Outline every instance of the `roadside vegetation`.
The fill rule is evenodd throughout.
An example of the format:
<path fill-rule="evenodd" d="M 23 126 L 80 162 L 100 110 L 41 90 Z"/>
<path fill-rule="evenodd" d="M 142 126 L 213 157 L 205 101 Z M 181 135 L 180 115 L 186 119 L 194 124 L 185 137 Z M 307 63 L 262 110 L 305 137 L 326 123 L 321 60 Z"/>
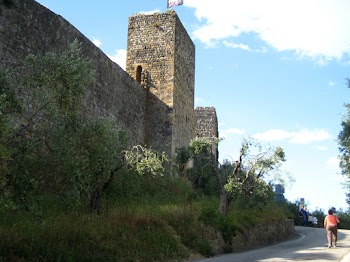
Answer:
<path fill-rule="evenodd" d="M 276 203 L 274 189 L 275 183 L 284 183 L 280 167 L 285 158 L 282 148 L 265 148 L 251 140 L 243 141 L 239 160 L 235 162 L 227 161 L 218 167 L 212 151 L 219 141 L 205 138 L 194 139 L 188 146 L 178 150 L 176 158 L 170 160 L 164 153 L 154 151 L 141 145 L 129 148 L 125 132 L 111 118 L 94 118 L 84 112 L 85 88 L 94 81 L 94 73 L 89 68 L 89 61 L 82 57 L 79 43 L 74 42 L 69 50 L 62 54 L 47 54 L 41 57 L 29 56 L 20 67 L 21 81 L 12 82 L 8 79 L 17 79 L 13 72 L 1 70 L 0 76 L 0 261 L 180 261 L 195 255 L 207 257 L 215 254 L 217 238 L 221 236 L 226 244 L 225 251 L 230 252 L 230 242 L 236 233 L 254 225 L 298 217 L 296 205 L 288 202 Z M 186 170 L 185 163 L 190 159 L 194 159 L 194 167 Z M 173 174 L 164 170 L 165 166 L 172 166 Z"/>

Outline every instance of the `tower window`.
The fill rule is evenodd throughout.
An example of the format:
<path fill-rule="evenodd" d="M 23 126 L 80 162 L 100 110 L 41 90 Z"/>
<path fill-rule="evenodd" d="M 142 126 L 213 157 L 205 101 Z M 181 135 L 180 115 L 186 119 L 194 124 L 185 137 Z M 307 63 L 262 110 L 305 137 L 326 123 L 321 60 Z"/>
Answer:
<path fill-rule="evenodd" d="M 141 83 L 141 76 L 142 70 L 142 66 L 139 65 L 136 70 L 136 81 L 140 83 Z"/>

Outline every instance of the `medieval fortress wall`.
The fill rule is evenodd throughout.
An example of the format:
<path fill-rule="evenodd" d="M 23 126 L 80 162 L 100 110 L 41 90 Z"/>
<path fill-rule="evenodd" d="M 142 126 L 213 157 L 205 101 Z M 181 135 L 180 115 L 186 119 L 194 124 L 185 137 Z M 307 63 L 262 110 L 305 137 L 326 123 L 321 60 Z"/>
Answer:
<path fill-rule="evenodd" d="M 96 73 L 96 83 L 92 86 L 88 86 L 88 108 L 90 112 L 96 115 L 115 117 L 121 128 L 127 131 L 132 144 L 142 143 L 144 140 L 144 128 L 142 124 L 145 113 L 144 104 L 139 102 L 145 100 L 145 92 L 126 72 L 113 62 L 98 48 L 75 28 L 64 19 L 32 0 L 11 0 L 10 4 L 6 4 L 0 0 L 0 66 L 11 71 L 16 70 L 28 54 L 42 55 L 48 52 L 61 53 L 68 49 L 69 45 L 76 39 L 82 43 L 82 49 L 83 55 L 91 60 L 91 67 Z"/>
<path fill-rule="evenodd" d="M 165 143 L 170 150 L 169 154 L 175 152 L 175 148 L 187 145 L 189 141 L 193 138 L 195 125 L 194 110 L 194 83 L 195 49 L 194 45 L 175 12 L 171 10 L 162 14 L 158 13 L 151 15 L 143 15 L 137 14 L 129 18 L 128 33 L 128 39 L 126 71 L 133 77 L 141 82 L 147 93 L 146 104 L 145 139 L 147 143 L 158 149 L 160 149 Z"/>
<path fill-rule="evenodd" d="M 63 53 L 75 39 L 82 43 L 82 49 L 83 55 L 91 60 L 91 66 L 96 76 L 96 82 L 87 88 L 87 111 L 91 114 L 97 116 L 110 116 L 114 118 L 121 129 L 127 131 L 130 141 L 130 145 L 145 144 L 155 149 L 164 151 L 169 154 L 174 153 L 177 147 L 184 146 L 203 129 L 195 130 L 198 125 L 194 108 L 194 91 L 195 47 L 175 12 L 171 10 L 162 14 L 144 15 L 134 15 L 129 18 L 127 64 L 126 72 L 110 59 L 97 47 L 74 27 L 63 18 L 44 7 L 33 0 L 0 0 L 0 68 L 7 69 L 16 77 L 20 77 L 18 69 L 28 54 L 42 55 L 48 52 Z M 209 110 L 212 114 L 214 108 L 200 108 L 201 111 Z M 216 119 L 210 127 L 217 130 Z"/>
<path fill-rule="evenodd" d="M 196 123 L 196 136 L 203 137 L 212 137 L 219 138 L 218 127 L 218 123 L 216 111 L 214 107 L 197 107 L 195 111 Z M 215 149 L 214 147 L 214 156 L 216 160 L 218 160 L 219 154 L 217 146 Z"/>

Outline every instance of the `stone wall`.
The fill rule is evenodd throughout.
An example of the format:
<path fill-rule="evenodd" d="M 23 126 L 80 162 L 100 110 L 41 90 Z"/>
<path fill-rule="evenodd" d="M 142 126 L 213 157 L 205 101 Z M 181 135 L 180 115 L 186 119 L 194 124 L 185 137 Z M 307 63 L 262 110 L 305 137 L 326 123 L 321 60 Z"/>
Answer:
<path fill-rule="evenodd" d="M 254 248 L 260 246 L 271 244 L 292 238 L 294 235 L 294 221 L 291 219 L 286 220 L 257 225 L 251 228 L 244 228 L 243 232 L 239 233 L 233 238 L 232 243 L 232 247 L 231 245 L 233 251 L 240 251 L 246 249 Z"/>
<path fill-rule="evenodd" d="M 195 110 L 195 114 L 196 124 L 195 133 L 197 137 L 213 137 L 217 138 L 219 137 L 218 126 L 217 116 L 216 111 L 214 107 L 197 107 Z M 214 156 L 217 161 L 219 156 L 218 148 L 216 148 L 212 151 L 216 152 Z"/>
<path fill-rule="evenodd" d="M 194 134 L 194 65 L 195 49 L 193 43 L 176 14 L 172 9 L 164 13 L 157 13 L 149 15 L 141 14 L 136 14 L 129 18 L 128 35 L 127 60 L 126 71 L 138 81 L 142 83 L 147 92 L 146 108 L 147 112 L 145 124 L 146 135 L 145 133 L 146 142 L 156 149 L 166 146 L 166 153 L 171 154 L 175 153 L 175 148 L 187 145 Z"/>
<path fill-rule="evenodd" d="M 231 246 L 227 247 L 226 244 L 220 234 L 218 234 L 218 238 L 213 241 L 212 245 L 214 249 L 214 254 L 219 255 L 225 253 L 228 249 L 232 250 L 229 252 L 237 252 L 273 244 L 278 242 L 287 240 L 292 238 L 295 236 L 294 223 L 293 219 L 288 219 L 280 221 L 276 221 L 269 223 L 261 224 L 247 228 L 243 228 L 241 232 L 238 232 L 236 236 L 232 238 L 232 242 Z"/>
<path fill-rule="evenodd" d="M 218 137 L 218 123 L 217 118 L 216 111 L 214 107 L 198 107 L 195 109 L 196 123 L 196 135 L 200 137 Z"/>
<path fill-rule="evenodd" d="M 18 75 L 12 80 L 20 79 L 20 73 L 17 68 L 29 54 L 40 55 L 50 52 L 59 54 L 67 50 L 70 44 L 77 39 L 82 45 L 83 56 L 91 60 L 91 67 L 96 73 L 96 83 L 87 87 L 86 112 L 94 116 L 110 116 L 115 119 L 120 128 L 127 131 L 130 141 L 130 145 L 145 144 L 159 151 L 164 151 L 169 155 L 174 153 L 176 148 L 188 145 L 189 141 L 195 136 L 194 89 L 195 65 L 195 48 L 193 43 L 175 12 L 171 10 L 164 13 L 158 13 L 150 15 L 135 14 L 129 18 L 127 64 L 126 72 L 107 57 L 104 53 L 67 21 L 33 0 L 0 0 L 0 67 L 10 70 L 13 75 Z M 200 123 L 207 123 L 201 117 Z"/>
<path fill-rule="evenodd" d="M 175 121 L 173 129 L 173 148 L 187 146 L 191 139 L 195 137 L 195 123 L 194 100 L 194 94 L 195 90 L 194 86 L 195 78 L 194 80 L 195 72 L 195 47 L 178 17 L 176 20 L 175 48 L 174 67 L 174 109 Z"/>
<path fill-rule="evenodd" d="M 14 0 L 8 1 L 0 0 L 0 67 L 8 69 L 14 74 L 18 67 L 23 61 L 28 54 L 42 55 L 48 52 L 61 53 L 68 49 L 69 45 L 76 39 L 82 43 L 82 49 L 83 55 L 91 60 L 91 67 L 96 73 L 96 84 L 88 87 L 88 113 L 100 116 L 111 116 L 116 119 L 119 127 L 127 131 L 131 145 L 140 144 L 144 143 L 144 126 L 143 124 L 145 112 L 145 90 L 115 63 L 109 59 L 106 55 L 82 34 L 62 17 L 55 14 L 43 6 L 32 0 Z"/>
<path fill-rule="evenodd" d="M 228 247 L 219 232 L 217 238 L 213 240 L 212 245 L 214 250 L 214 254 L 218 255 L 222 254 L 230 250 L 232 253 L 264 246 L 274 244 L 283 241 L 291 239 L 295 236 L 294 227 L 294 219 L 288 219 L 280 221 L 274 221 L 270 223 L 259 224 L 259 225 L 243 228 L 242 231 L 237 233 L 232 239 L 232 244 Z"/>

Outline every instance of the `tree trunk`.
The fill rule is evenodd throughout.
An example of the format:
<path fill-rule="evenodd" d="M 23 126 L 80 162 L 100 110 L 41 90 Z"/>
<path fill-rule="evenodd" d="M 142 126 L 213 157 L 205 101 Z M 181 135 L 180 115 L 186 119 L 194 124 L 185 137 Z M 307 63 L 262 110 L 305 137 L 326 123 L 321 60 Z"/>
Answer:
<path fill-rule="evenodd" d="M 221 192 L 220 199 L 219 208 L 219 212 L 224 215 L 226 215 L 228 212 L 228 210 L 230 202 L 230 197 L 227 191 L 226 190 L 222 190 Z"/>
<path fill-rule="evenodd" d="M 108 187 L 112 182 L 116 173 L 122 168 L 122 166 L 118 166 L 115 170 L 111 171 L 110 175 L 106 181 L 104 182 L 102 186 L 98 187 L 91 192 L 89 200 L 89 207 L 91 211 L 99 211 L 100 199 L 102 195 Z"/>
<path fill-rule="evenodd" d="M 186 177 L 186 162 L 185 164 L 181 163 L 179 165 L 179 176 L 182 177 Z"/>
<path fill-rule="evenodd" d="M 89 207 L 91 211 L 98 211 L 99 209 L 100 198 L 102 194 L 101 192 L 102 191 L 97 189 L 92 192 L 91 192 L 89 204 Z"/>

